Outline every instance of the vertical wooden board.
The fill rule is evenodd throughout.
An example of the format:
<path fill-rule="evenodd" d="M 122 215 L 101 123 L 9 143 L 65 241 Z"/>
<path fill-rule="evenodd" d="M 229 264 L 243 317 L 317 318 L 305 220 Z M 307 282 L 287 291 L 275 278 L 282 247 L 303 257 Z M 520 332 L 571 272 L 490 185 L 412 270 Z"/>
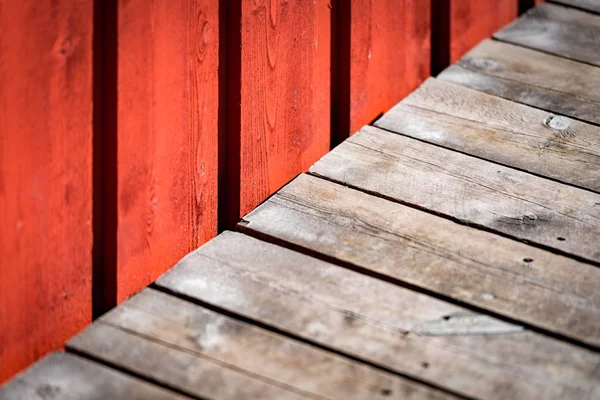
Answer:
<path fill-rule="evenodd" d="M 28 0 L 19 2 L 0 0 L 0 159 L 0 383 L 48 351 L 56 348 L 91 320 L 92 180 L 92 34 L 93 2 L 86 0 L 66 0 L 59 3 L 48 0 Z"/>
<path fill-rule="evenodd" d="M 351 5 L 351 19 L 350 95 L 350 132 L 344 132 L 346 136 L 357 131 L 363 126 L 370 123 L 381 114 L 385 112 L 413 90 L 430 75 L 430 2 L 418 0 L 385 0 L 381 1 L 363 0 L 352 0 Z M 349 7 L 344 4 L 340 7 Z"/>
<path fill-rule="evenodd" d="M 218 112 L 219 11 L 217 2 L 208 0 L 179 0 L 172 2 L 149 2 L 145 0 L 121 0 L 119 4 L 118 47 L 118 223 L 117 252 L 117 301 L 121 301 L 151 282 L 184 255 L 216 234 L 217 226 Z"/>
<path fill-rule="evenodd" d="M 239 217 L 244 215 L 299 173 L 305 170 L 329 150 L 330 102 L 330 9 L 328 0 L 294 0 L 277 2 L 271 1 L 241 0 L 240 33 L 241 70 L 240 79 L 240 132 L 228 131 L 228 135 L 240 134 L 240 163 L 239 167 L 240 199 Z"/>
<path fill-rule="evenodd" d="M 490 36 L 496 31 L 516 18 L 518 14 L 518 1 L 514 0 L 480 1 L 482 0 L 450 0 L 450 63 L 457 61 L 464 54 L 482 40 Z"/>

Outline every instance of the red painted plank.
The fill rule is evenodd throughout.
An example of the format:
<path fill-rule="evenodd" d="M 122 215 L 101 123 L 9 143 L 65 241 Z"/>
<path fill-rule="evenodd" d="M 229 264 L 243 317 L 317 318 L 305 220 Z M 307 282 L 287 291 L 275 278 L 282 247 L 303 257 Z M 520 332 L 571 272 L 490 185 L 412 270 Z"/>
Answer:
<path fill-rule="evenodd" d="M 350 63 L 350 116 L 349 131 L 342 134 L 354 133 L 390 108 L 411 92 L 430 75 L 430 2 L 418 0 L 352 0 L 350 14 L 350 36 L 351 40 Z M 349 7 L 345 4 L 338 2 L 338 7 Z"/>
<path fill-rule="evenodd" d="M 117 301 L 122 301 L 151 282 L 183 256 L 215 235 L 217 231 L 218 112 L 219 108 L 218 64 L 219 60 L 219 17 L 218 2 L 209 0 L 150 1 L 144 0 L 120 0 L 118 12 L 118 144 L 118 171 Z"/>
<path fill-rule="evenodd" d="M 0 1 L 0 160 L 0 383 L 50 350 L 61 347 L 64 341 L 91 321 L 92 233 L 92 34 L 93 2 L 88 0 L 66 0 L 59 2 L 47 0 Z"/>
<path fill-rule="evenodd" d="M 231 50 L 228 67 L 232 76 L 230 94 L 239 87 L 239 95 L 230 95 L 228 121 L 238 118 L 228 126 L 227 136 L 239 135 L 239 143 L 229 147 L 230 157 L 240 157 L 230 162 L 230 178 L 236 181 L 231 187 L 231 193 L 235 192 L 235 186 L 239 186 L 239 210 L 231 210 L 232 216 L 241 217 L 250 211 L 268 196 L 301 172 L 305 170 L 329 150 L 330 142 L 330 7 L 328 0 L 300 0 L 277 2 L 271 1 L 237 0 L 229 19 L 231 39 L 227 42 Z"/>
<path fill-rule="evenodd" d="M 456 61 L 464 54 L 483 39 L 489 37 L 496 31 L 516 18 L 518 14 L 518 0 L 499 0 L 493 1 L 471 0 L 450 0 L 450 64 Z"/>

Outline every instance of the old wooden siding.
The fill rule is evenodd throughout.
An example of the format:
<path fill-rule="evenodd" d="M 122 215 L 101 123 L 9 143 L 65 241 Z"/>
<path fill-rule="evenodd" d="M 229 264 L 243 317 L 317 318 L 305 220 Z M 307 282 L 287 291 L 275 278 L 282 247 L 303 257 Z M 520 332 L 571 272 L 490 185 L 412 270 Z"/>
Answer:
<path fill-rule="evenodd" d="M 457 60 L 472 47 L 485 38 L 491 35 L 496 31 L 516 18 L 518 13 L 518 2 L 514 0 L 480 1 L 481 0 L 450 0 L 450 62 L 453 63 Z"/>
<path fill-rule="evenodd" d="M 348 111 L 338 117 L 334 141 L 340 141 L 385 112 L 416 87 L 430 75 L 430 14 L 432 5 L 428 1 L 410 0 L 386 0 L 382 1 L 362 0 L 352 0 L 349 5 L 339 3 L 342 15 L 338 20 L 338 41 L 348 40 L 344 35 L 349 35 L 349 44 L 350 57 L 346 60 L 338 60 L 338 62 L 349 62 L 349 65 L 339 65 L 339 73 L 349 74 L 348 80 L 338 83 L 338 90 L 350 98 L 338 100 L 348 102 Z"/>
<path fill-rule="evenodd" d="M 219 57 L 219 10 L 217 2 L 208 0 L 182 0 L 171 2 L 150 2 L 143 0 L 119 1 L 118 18 L 118 175 L 117 264 L 116 269 L 117 301 L 122 301 L 151 282 L 171 264 L 215 235 L 217 231 L 217 198 L 219 83 L 218 79 Z"/>
<path fill-rule="evenodd" d="M 52 349 L 60 348 L 64 341 L 91 321 L 92 236 L 92 1 L 68 0 L 58 3 L 48 0 L 30 0 L 18 2 L 2 0 L 0 6 L 0 165 L 0 382 Z"/>
<path fill-rule="evenodd" d="M 231 142 L 228 146 L 230 197 L 239 196 L 239 204 L 231 203 L 230 219 L 235 221 L 300 172 L 305 170 L 329 149 L 330 101 L 330 4 L 326 1 L 299 0 L 286 2 L 258 2 L 243 0 L 230 6 L 229 31 L 230 92 L 227 137 L 238 136 L 238 143 Z"/>

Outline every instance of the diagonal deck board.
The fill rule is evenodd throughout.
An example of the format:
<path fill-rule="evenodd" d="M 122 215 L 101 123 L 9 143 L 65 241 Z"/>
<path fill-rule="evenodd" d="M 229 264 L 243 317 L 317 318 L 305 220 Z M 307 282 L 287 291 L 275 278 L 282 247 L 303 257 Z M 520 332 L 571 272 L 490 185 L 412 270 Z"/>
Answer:
<path fill-rule="evenodd" d="M 557 3 L 563 4 L 563 5 L 575 7 L 594 12 L 600 13 L 600 2 L 597 0 L 551 0 L 552 2 Z"/>
<path fill-rule="evenodd" d="M 507 27 L 494 34 L 496 39 L 542 51 L 574 60 L 588 63 L 600 67 L 600 16 L 575 9 L 548 3 L 544 3 L 530 10 L 523 16 L 512 23 Z"/>
<path fill-rule="evenodd" d="M 227 399 L 250 399 L 271 398 L 291 400 L 314 398 L 265 378 L 206 357 L 179 349 L 161 342 L 157 339 L 150 339 L 110 324 L 100 321 L 70 340 L 68 348 L 126 370 L 148 379 L 176 389 L 183 393 L 188 393 L 193 397 Z"/>
<path fill-rule="evenodd" d="M 200 362 L 200 358 L 207 359 L 287 390 L 296 394 L 296 398 L 326 399 L 330 398 L 383 399 L 395 398 L 402 399 L 409 395 L 417 399 L 445 399 L 454 397 L 394 375 L 287 338 L 152 289 L 146 289 L 109 313 L 70 344 L 78 349 L 101 359 L 119 357 L 96 346 L 93 338 L 86 338 L 106 324 L 128 331 L 189 355 L 188 368 L 192 369 Z M 191 378 L 187 370 L 171 370 L 161 363 L 154 372 L 154 378 L 165 384 L 172 385 L 179 381 Z M 197 392 L 211 389 L 202 382 L 212 377 L 202 374 L 197 381 L 188 381 L 186 389 Z M 268 391 L 253 397 L 251 391 L 238 386 L 240 396 L 231 398 L 268 398 Z M 123 367 L 138 369 L 143 359 L 131 362 L 126 360 L 120 362 Z M 207 394 L 207 398 L 222 398 L 224 392 L 214 390 Z M 229 385 L 236 383 L 230 380 Z"/>
<path fill-rule="evenodd" d="M 450 83 L 430 78 L 423 85 L 374 123 L 376 126 L 502 164 L 514 167 L 581 187 L 600 193 L 600 127 L 556 115 Z"/>
<path fill-rule="evenodd" d="M 572 338 L 600 349 L 600 296 L 597 289 L 600 285 L 600 269 L 489 233 L 463 226 L 429 214 L 320 179 L 304 175 L 299 177 L 250 214 L 244 218 L 245 229 L 272 237 L 395 280 L 409 284 L 553 332 Z"/>
<path fill-rule="evenodd" d="M 446 388 L 452 391 L 479 398 L 493 398 L 570 397 L 593 398 L 600 378 L 594 371 L 600 360 L 600 356 L 590 352 L 465 309 L 286 249 L 238 234 L 226 233 L 189 255 L 157 281 L 157 285 L 178 294 L 221 307 L 229 311 L 399 372 Z M 548 365 L 558 366 L 555 373 L 549 373 Z"/>
<path fill-rule="evenodd" d="M 104 366 L 74 355 L 57 352 L 49 355 L 36 363 L 0 389 L 0 399 L 6 400 L 11 399 L 27 400 L 34 399 L 56 399 L 75 400 L 84 399 L 93 400 L 116 399 L 143 400 L 182 400 L 188 398 L 132 377 Z"/>
<path fill-rule="evenodd" d="M 309 170 L 314 174 L 382 196 L 418 206 L 460 221 L 568 253 L 600 264 L 600 247 L 597 242 L 600 237 L 600 195 L 545 179 L 379 129 L 374 127 L 365 127 L 320 160 Z"/>
<path fill-rule="evenodd" d="M 482 42 L 457 62 L 438 75 L 439 80 L 454 83 L 513 101 L 600 125 L 600 68 L 586 64 L 506 43 L 487 39 Z"/>

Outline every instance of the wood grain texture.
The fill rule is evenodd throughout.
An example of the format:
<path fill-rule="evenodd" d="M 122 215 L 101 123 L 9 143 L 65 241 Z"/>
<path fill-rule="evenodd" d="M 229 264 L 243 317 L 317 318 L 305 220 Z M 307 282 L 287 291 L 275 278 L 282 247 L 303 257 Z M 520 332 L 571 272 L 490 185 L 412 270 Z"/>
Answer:
<path fill-rule="evenodd" d="M 350 5 L 351 9 L 350 34 L 351 45 L 350 67 L 350 130 L 346 135 L 354 133 L 390 108 L 413 90 L 430 75 L 430 22 L 427 17 L 430 13 L 431 4 L 427 1 L 413 0 L 353 0 Z M 403 51 L 397 51 L 400 46 Z"/>
<path fill-rule="evenodd" d="M 597 268 L 489 233 L 480 231 L 401 205 L 315 178 L 302 175 L 244 219 L 247 229 L 285 241 L 381 275 L 509 318 L 568 337 L 595 347 L 600 347 L 599 298 L 596 293 L 600 273 Z"/>
<path fill-rule="evenodd" d="M 226 232 L 186 257 L 174 268 L 160 278 L 157 284 L 175 292 L 244 316 L 398 372 L 474 398 L 492 398 L 569 397 L 592 398 L 600 378 L 594 370 L 600 358 L 595 354 L 525 330 L 520 327 L 351 271 L 284 248 L 239 234 Z M 280 227 L 292 221 L 289 231 L 317 242 L 316 232 L 308 232 L 313 226 L 319 226 L 323 245 L 338 249 L 351 247 L 353 242 L 348 235 L 334 243 L 329 221 L 324 219 L 314 224 L 307 215 L 301 224 L 295 224 L 289 210 L 268 208 L 276 200 L 281 205 L 282 201 L 278 193 L 251 215 L 250 230 L 256 222 L 259 229 L 271 223 Z M 300 178 L 325 186 L 301 191 L 301 199 L 314 199 L 315 193 L 327 194 L 326 186 L 343 187 L 317 179 L 304 176 Z M 395 242 L 395 252 L 390 253 L 384 245 L 365 253 L 365 257 L 371 257 L 375 251 L 392 257 L 405 250 Z M 300 214 L 306 212 L 290 201 L 289 205 Z M 360 221 L 346 229 L 357 231 Z M 321 203 L 320 213 L 324 216 L 327 206 Z M 334 214 L 332 218 L 346 219 L 346 215 Z M 367 240 L 362 242 L 366 248 L 375 242 Z M 378 257 L 373 257 L 373 267 L 379 265 Z M 554 374 L 548 371 L 550 365 L 557 369 Z"/>
<path fill-rule="evenodd" d="M 600 127 L 536 109 L 457 85 L 430 78 L 422 86 L 376 122 L 376 126 L 512 167 L 530 172 L 600 193 Z"/>
<path fill-rule="evenodd" d="M 118 128 L 118 233 L 117 300 L 122 301 L 151 282 L 184 255 L 215 235 L 217 231 L 218 105 L 218 51 L 219 35 L 217 2 L 205 0 L 188 0 L 171 3 L 140 0 L 119 1 Z"/>
<path fill-rule="evenodd" d="M 600 35 L 600 16 L 570 8 L 548 3 L 544 3 L 529 11 L 520 18 L 504 29 L 496 33 L 494 37 L 500 40 L 508 42 L 594 65 L 600 66 L 600 43 L 598 39 Z"/>
<path fill-rule="evenodd" d="M 479 0 L 450 0 L 450 62 L 452 63 L 456 61 L 471 48 L 482 40 L 490 36 L 496 31 L 516 18 L 518 14 L 518 2 L 514 0 L 483 1 Z"/>
<path fill-rule="evenodd" d="M 456 63 L 438 75 L 438 79 L 457 84 L 514 101 L 600 125 L 600 68 L 502 42 L 490 40 L 486 40 L 472 50 Z"/>
<path fill-rule="evenodd" d="M 91 1 L 67 0 L 58 3 L 48 0 L 31 0 L 20 2 L 1 0 L 0 7 L 0 166 L 0 382 L 51 350 L 61 347 L 63 342 L 91 321 L 92 235 L 92 20 L 93 5 Z"/>
<path fill-rule="evenodd" d="M 568 6 L 570 6 L 593 12 L 600 13 L 600 2 L 597 0 L 551 0 L 555 3 L 559 3 Z"/>
<path fill-rule="evenodd" d="M 118 367 L 123 370 L 134 372 L 136 375 L 175 389 L 196 398 L 241 399 L 303 399 L 310 398 L 269 380 L 210 358 L 190 353 L 153 339 L 149 339 L 116 326 L 99 321 L 74 338 L 67 344 L 68 348 Z"/>
<path fill-rule="evenodd" d="M 53 353 L 37 363 L 11 381 L 5 386 L 0 388 L 0 399 L 6 400 L 29 399 L 101 400 L 108 399 L 153 400 L 182 400 L 188 398 L 150 384 L 75 355 L 63 353 Z"/>
<path fill-rule="evenodd" d="M 177 384 L 177 380 L 186 379 L 186 385 L 196 391 L 211 390 L 211 385 L 203 380 L 189 382 L 195 368 L 205 363 L 211 363 L 232 371 L 237 371 L 237 378 L 252 378 L 257 384 L 261 382 L 274 386 L 269 390 L 293 398 L 305 398 L 320 399 L 330 398 L 377 399 L 395 398 L 399 399 L 456 398 L 423 386 L 409 380 L 348 359 L 218 313 L 152 289 L 146 289 L 101 318 L 102 323 L 154 342 L 162 347 L 169 347 L 181 357 L 185 355 L 190 362 L 187 368 L 179 371 L 166 369 L 166 365 L 159 363 L 156 370 L 151 372 L 160 382 L 166 385 Z M 261 393 L 253 392 L 251 387 L 231 387 L 236 381 L 230 380 L 226 383 L 230 388 L 214 388 L 208 398 L 221 398 L 228 390 L 236 391 L 245 398 L 270 398 L 267 392 Z M 115 357 L 114 353 L 96 352 L 98 345 L 83 348 L 101 359 Z M 132 357 L 124 357 L 118 363 L 128 368 L 138 368 L 142 365 L 127 366 Z M 138 357 L 138 361 L 147 365 L 148 361 Z M 160 354 L 151 354 L 148 358 L 154 358 Z M 137 344 L 134 349 L 141 350 Z"/>
<path fill-rule="evenodd" d="M 541 178 L 522 172 L 372 127 L 365 127 L 360 133 L 353 136 L 310 168 L 311 172 L 335 181 L 448 216 L 464 223 L 484 227 L 490 230 L 558 250 L 596 263 L 600 262 L 600 249 L 597 244 L 600 233 L 600 195 L 580 189 Z"/>
<path fill-rule="evenodd" d="M 239 168 L 240 206 L 238 218 L 244 215 L 299 173 L 305 170 L 329 150 L 330 136 L 330 10 L 328 0 L 297 0 L 280 2 L 242 0 L 241 4 L 240 47 L 241 68 L 240 119 L 240 164 Z M 228 135 L 239 134 L 230 131 Z"/>

